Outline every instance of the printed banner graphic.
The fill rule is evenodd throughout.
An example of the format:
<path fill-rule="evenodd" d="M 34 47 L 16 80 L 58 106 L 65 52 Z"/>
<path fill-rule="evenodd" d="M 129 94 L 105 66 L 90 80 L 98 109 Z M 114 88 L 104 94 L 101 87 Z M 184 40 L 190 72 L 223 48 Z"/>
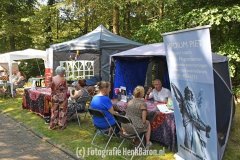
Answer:
<path fill-rule="evenodd" d="M 164 34 L 164 42 L 167 53 L 167 60 L 170 80 L 171 82 L 171 90 L 173 99 L 174 111 L 177 133 L 178 147 L 178 151 L 177 155 L 186 160 L 201 160 L 205 159 L 210 160 L 217 160 L 217 144 L 216 121 L 214 86 L 213 71 L 211 48 L 209 29 L 210 28 L 204 27 L 202 28 L 194 29 Z"/>

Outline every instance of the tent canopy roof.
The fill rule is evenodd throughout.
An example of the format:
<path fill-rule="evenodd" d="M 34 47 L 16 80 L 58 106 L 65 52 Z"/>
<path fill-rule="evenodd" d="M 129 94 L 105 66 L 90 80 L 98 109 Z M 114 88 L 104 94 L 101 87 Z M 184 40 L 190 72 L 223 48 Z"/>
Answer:
<path fill-rule="evenodd" d="M 116 58 L 114 57 L 145 57 L 162 56 L 166 56 L 165 47 L 164 48 L 164 43 L 153 43 L 155 44 L 150 44 L 138 47 L 128 50 L 114 54 L 110 57 Z M 223 56 L 213 53 L 212 54 L 213 63 L 218 63 L 227 61 L 227 57 Z"/>
<path fill-rule="evenodd" d="M 153 56 L 166 56 L 164 45 L 164 43 L 156 43 L 152 44 L 145 45 L 138 47 L 125 51 L 117 53 L 111 56 L 114 57 L 133 57 L 150 56 L 148 57 Z"/>
<path fill-rule="evenodd" d="M 0 63 L 6 63 L 13 62 L 15 60 L 33 59 L 37 58 L 45 60 L 47 60 L 47 53 L 45 51 L 33 49 L 25 49 L 27 50 L 22 50 L 18 51 L 10 52 L 2 54 L 0 54 Z"/>
<path fill-rule="evenodd" d="M 51 45 L 50 48 L 51 48 L 55 51 L 60 51 L 79 50 L 87 50 L 85 49 L 94 50 L 99 50 L 105 48 L 113 48 L 129 46 L 129 45 L 138 46 L 142 45 L 142 44 L 132 41 L 123 37 L 117 35 L 113 33 L 108 30 L 102 25 L 101 25 L 96 28 L 96 29 L 89 33 L 78 38 L 65 42 Z"/>

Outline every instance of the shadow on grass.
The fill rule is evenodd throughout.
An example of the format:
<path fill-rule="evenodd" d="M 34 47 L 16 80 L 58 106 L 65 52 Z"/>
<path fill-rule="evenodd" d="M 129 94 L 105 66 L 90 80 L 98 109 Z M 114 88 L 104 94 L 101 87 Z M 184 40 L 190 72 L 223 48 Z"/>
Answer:
<path fill-rule="evenodd" d="M 77 121 L 70 121 L 67 126 L 66 130 L 49 130 L 47 125 L 43 119 L 39 116 L 27 110 L 23 110 L 21 107 L 22 99 L 19 97 L 14 99 L 10 98 L 0 99 L 0 109 L 3 113 L 7 114 L 15 119 L 20 122 L 22 122 L 27 126 L 38 133 L 51 140 L 55 143 L 61 146 L 70 150 L 74 154 L 78 153 L 79 149 L 86 148 L 84 149 L 95 150 L 91 145 L 91 141 L 95 132 L 95 130 L 93 126 L 89 114 L 85 120 L 83 115 L 81 118 L 81 128 L 79 128 Z M 240 106 L 239 103 L 236 107 L 236 112 L 229 140 L 225 154 L 223 160 L 235 160 L 240 159 L 240 126 L 240 112 L 238 108 Z M 145 156 L 141 157 L 137 156 L 133 159 L 162 160 L 169 160 L 173 159 L 173 153 L 166 150 L 166 154 L 159 156 Z M 115 138 L 110 142 L 108 149 L 113 149 L 111 148 L 116 147 L 120 144 L 120 140 Z M 102 146 L 106 143 L 106 137 L 101 136 L 97 139 L 96 143 Z M 108 156 L 103 159 L 110 160 L 115 159 L 119 160 L 124 158 L 118 156 Z M 163 147 L 155 143 L 151 149 L 154 150 L 163 150 Z M 84 159 L 98 160 L 100 156 L 88 156 Z M 129 149 L 134 149 L 132 145 L 128 142 L 123 145 Z"/>

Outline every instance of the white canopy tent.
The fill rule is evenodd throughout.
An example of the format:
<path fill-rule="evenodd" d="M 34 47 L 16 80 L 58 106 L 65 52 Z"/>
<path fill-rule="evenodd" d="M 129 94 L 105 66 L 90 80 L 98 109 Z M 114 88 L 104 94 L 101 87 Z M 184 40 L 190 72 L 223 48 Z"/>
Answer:
<path fill-rule="evenodd" d="M 35 58 L 43 59 L 45 64 L 46 64 L 48 56 L 47 55 L 46 51 L 39 50 L 33 49 L 25 49 L 27 50 L 22 50 L 18 51 L 10 52 L 2 54 L 0 54 L 0 64 L 7 63 L 8 63 L 9 73 L 9 78 L 11 86 L 11 93 L 13 96 L 13 91 L 12 74 L 12 70 L 13 64 L 15 60 L 36 59 Z"/>
<path fill-rule="evenodd" d="M 0 63 L 0 71 L 4 71 L 5 70 L 9 72 L 10 68 L 9 70 L 9 66 L 8 63 Z M 18 70 L 18 63 L 17 62 L 13 62 L 12 65 L 12 71 Z"/>

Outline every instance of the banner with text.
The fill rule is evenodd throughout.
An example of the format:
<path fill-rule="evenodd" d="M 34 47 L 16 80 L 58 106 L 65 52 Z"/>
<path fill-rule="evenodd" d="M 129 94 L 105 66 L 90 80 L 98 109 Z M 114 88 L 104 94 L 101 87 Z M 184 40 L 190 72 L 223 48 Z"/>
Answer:
<path fill-rule="evenodd" d="M 212 56 L 209 28 L 208 26 L 198 28 L 185 30 L 163 34 L 164 43 L 167 54 L 167 60 L 173 100 L 175 120 L 176 124 L 178 147 L 178 151 L 177 156 L 187 160 L 191 159 L 192 160 L 217 160 L 217 140 L 215 106 L 214 81 L 213 74 Z"/>

